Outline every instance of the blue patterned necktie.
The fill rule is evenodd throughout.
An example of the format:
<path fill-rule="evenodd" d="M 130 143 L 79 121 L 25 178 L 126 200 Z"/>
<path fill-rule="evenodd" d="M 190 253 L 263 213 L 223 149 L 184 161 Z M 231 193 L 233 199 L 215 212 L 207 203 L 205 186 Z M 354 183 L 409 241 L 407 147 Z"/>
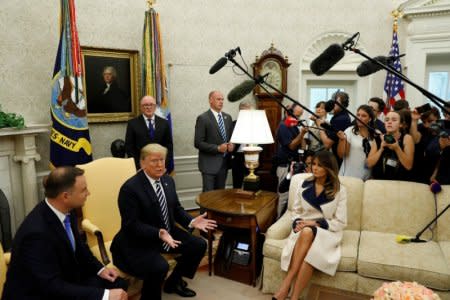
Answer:
<path fill-rule="evenodd" d="M 75 251 L 75 241 L 73 233 L 71 227 L 70 216 L 69 214 L 65 216 L 64 223 L 64 227 L 69 240 L 72 247 L 73 251 Z"/>
<path fill-rule="evenodd" d="M 158 179 L 156 182 L 155 180 L 156 188 L 156 192 L 158 200 L 160 206 L 161 214 L 162 214 L 165 228 L 168 232 L 170 231 L 170 227 L 168 210 L 167 203 L 165 196 L 162 189 L 161 183 Z M 167 243 L 163 242 L 163 246 L 164 250 L 169 251 L 170 247 Z"/>
<path fill-rule="evenodd" d="M 148 121 L 149 135 L 151 140 L 153 140 L 155 135 L 155 131 L 152 121 L 153 120 L 149 118 Z"/>
<path fill-rule="evenodd" d="M 227 138 L 225 128 L 224 122 L 222 116 L 220 112 L 218 115 L 218 120 L 219 130 L 222 138 L 224 142 L 227 142 Z"/>

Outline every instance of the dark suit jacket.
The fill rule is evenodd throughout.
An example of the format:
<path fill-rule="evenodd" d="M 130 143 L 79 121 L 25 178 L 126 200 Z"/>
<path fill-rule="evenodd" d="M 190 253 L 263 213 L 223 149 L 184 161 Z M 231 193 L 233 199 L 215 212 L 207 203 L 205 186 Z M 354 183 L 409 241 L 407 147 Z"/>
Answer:
<path fill-rule="evenodd" d="M 120 268 L 133 274 L 142 272 L 138 270 L 129 270 L 126 266 L 133 265 L 139 265 L 139 260 L 151 250 L 160 250 L 162 242 L 159 238 L 159 229 L 164 227 L 164 223 L 159 204 L 156 194 L 143 170 L 139 172 L 124 183 L 120 190 L 118 202 L 122 221 L 120 230 L 114 238 L 111 247 L 111 251 L 114 258 L 114 264 Z M 192 218 L 184 209 L 180 204 L 172 177 L 165 175 L 160 179 L 162 184 L 166 198 L 168 207 L 170 227 L 174 228 L 176 223 L 187 229 Z"/>
<path fill-rule="evenodd" d="M 91 99 L 91 101 L 88 101 L 88 113 L 110 113 L 127 112 L 131 112 L 131 101 L 130 95 L 128 95 L 118 86 L 117 82 L 113 81 L 110 86 L 109 90 L 105 94 L 104 92 L 107 87 L 105 83 L 97 94 L 94 99 Z"/>
<path fill-rule="evenodd" d="M 39 299 L 46 300 L 85 300 L 101 300 L 104 293 L 104 289 L 86 286 L 79 284 L 83 279 L 94 276 L 103 266 L 92 254 L 86 245 L 80 239 L 76 225 L 76 216 L 72 214 L 71 222 L 76 244 L 76 252 L 73 251 L 63 226 L 59 219 L 43 200 L 33 209 L 20 226 L 14 238 L 11 261 L 8 271 L 2 299 L 7 300 L 35 300 Z"/>
<path fill-rule="evenodd" d="M 195 128 L 195 132 L 194 145 L 199 151 L 198 165 L 200 172 L 208 174 L 217 174 L 222 166 L 224 161 L 230 157 L 228 154 L 224 157 L 223 153 L 220 153 L 217 148 L 220 144 L 224 143 L 220 133 L 217 121 L 210 109 L 197 117 Z M 222 112 L 227 138 L 227 143 L 230 140 L 232 131 L 232 119 L 230 115 Z"/>
<path fill-rule="evenodd" d="M 150 139 L 149 132 L 147 125 L 147 122 L 142 115 L 128 121 L 125 139 L 125 147 L 128 157 L 133 157 L 136 165 L 136 169 L 140 169 L 140 150 L 149 143 L 157 143 L 167 148 L 168 150 L 168 155 L 166 161 L 166 166 L 168 165 L 169 159 L 173 154 L 173 143 L 169 124 L 167 120 L 155 115 L 155 134 L 154 139 Z"/>

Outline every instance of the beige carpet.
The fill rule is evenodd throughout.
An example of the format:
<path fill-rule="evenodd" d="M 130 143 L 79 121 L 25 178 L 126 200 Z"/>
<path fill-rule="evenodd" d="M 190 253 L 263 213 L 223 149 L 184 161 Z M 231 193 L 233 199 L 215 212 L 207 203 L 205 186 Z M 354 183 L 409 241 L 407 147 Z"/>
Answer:
<path fill-rule="evenodd" d="M 201 268 L 197 273 L 195 278 L 192 280 L 187 279 L 188 287 L 197 292 L 197 296 L 192 299 L 216 300 L 214 299 L 226 300 L 230 299 L 235 300 L 244 300 L 248 299 L 261 300 L 267 300 L 271 299 L 272 295 L 262 293 L 258 288 L 217 276 L 208 276 L 208 272 L 207 269 Z M 175 294 L 169 294 L 163 293 L 162 299 L 167 300 L 177 300 L 184 299 Z"/>

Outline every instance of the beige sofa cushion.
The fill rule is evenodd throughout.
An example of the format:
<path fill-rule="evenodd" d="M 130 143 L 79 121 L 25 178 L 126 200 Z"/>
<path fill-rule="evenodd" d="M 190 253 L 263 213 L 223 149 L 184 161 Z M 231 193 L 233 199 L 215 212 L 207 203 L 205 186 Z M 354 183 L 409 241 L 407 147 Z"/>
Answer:
<path fill-rule="evenodd" d="M 434 208 L 434 200 L 433 195 L 429 189 L 428 185 L 401 181 L 375 180 L 367 180 L 364 185 L 364 191 L 362 211 L 362 230 L 369 231 L 411 235 L 415 235 L 419 231 L 429 222 L 433 219 L 435 213 Z"/>
<path fill-rule="evenodd" d="M 447 262 L 447 263 L 450 268 L 450 241 L 443 241 L 438 243 L 441 248 L 442 252 L 444 256 L 444 258 Z"/>
<path fill-rule="evenodd" d="M 450 241 L 450 208 L 439 217 L 437 227 L 437 241 Z M 442 191 L 437 194 L 438 206 L 437 212 L 439 213 L 444 210 L 446 206 L 450 204 L 450 185 L 442 186 Z M 450 252 L 448 255 L 450 256 Z"/>
<path fill-rule="evenodd" d="M 363 196 L 364 187 L 364 183 L 361 179 L 353 177 L 339 176 L 340 180 L 342 184 L 346 187 L 347 191 L 347 230 L 354 230 L 361 231 L 361 215 Z"/>
<path fill-rule="evenodd" d="M 436 242 L 432 241 L 425 243 L 398 244 L 395 240 L 397 234 L 362 231 L 360 241 L 358 263 L 358 274 L 363 276 L 389 280 L 393 280 L 416 281 L 428 287 L 441 290 L 450 290 L 450 269 L 448 261 L 444 256 L 440 245 Z"/>

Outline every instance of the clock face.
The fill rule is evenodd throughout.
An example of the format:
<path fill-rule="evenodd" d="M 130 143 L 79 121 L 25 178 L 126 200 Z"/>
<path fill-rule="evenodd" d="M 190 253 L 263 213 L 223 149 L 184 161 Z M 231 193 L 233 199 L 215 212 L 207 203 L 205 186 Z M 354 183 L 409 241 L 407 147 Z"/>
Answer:
<path fill-rule="evenodd" d="M 260 75 L 262 76 L 266 74 L 268 74 L 268 75 L 265 79 L 265 81 L 277 89 L 280 90 L 282 89 L 282 72 L 281 65 L 275 60 L 266 60 L 268 61 L 264 62 L 261 68 Z M 276 92 L 269 88 L 268 88 L 270 92 Z"/>

